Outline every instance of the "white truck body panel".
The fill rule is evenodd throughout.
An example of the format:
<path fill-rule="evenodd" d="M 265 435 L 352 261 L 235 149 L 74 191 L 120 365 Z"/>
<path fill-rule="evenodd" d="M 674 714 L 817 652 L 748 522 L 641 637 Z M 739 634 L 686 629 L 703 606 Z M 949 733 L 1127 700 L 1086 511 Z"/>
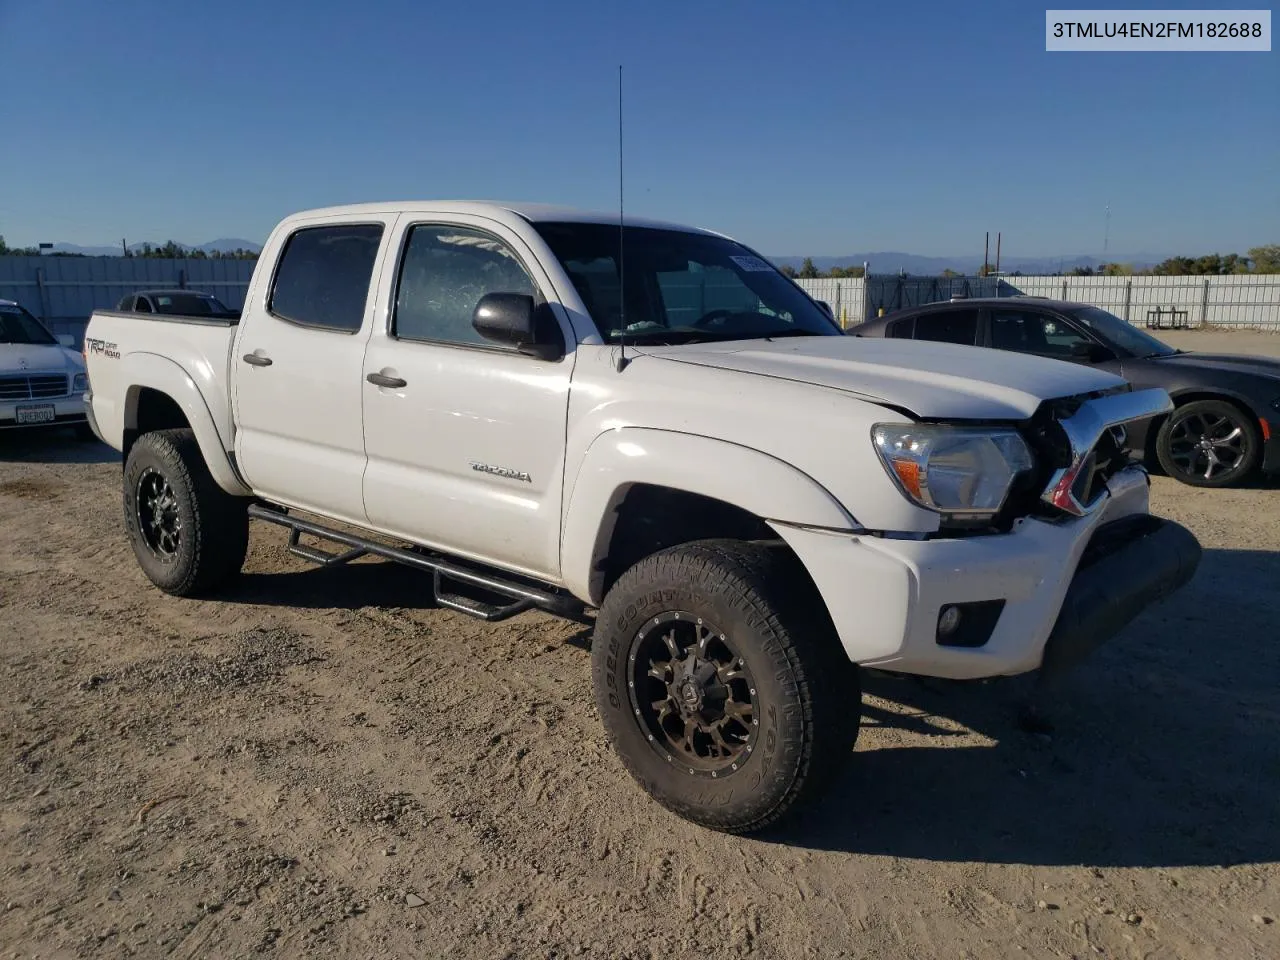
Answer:
<path fill-rule="evenodd" d="M 527 217 L 605 223 L 608 218 L 525 205 L 411 203 L 364 205 L 303 213 L 281 222 L 264 247 L 238 327 L 96 312 L 89 326 L 92 409 L 102 438 L 123 450 L 143 388 L 165 392 L 186 414 L 216 481 L 228 492 L 259 497 L 559 585 L 591 605 L 602 601 L 601 550 L 607 549 L 618 503 L 634 484 L 650 484 L 719 499 L 764 520 L 792 547 L 820 590 L 850 659 L 914 672 L 965 678 L 1033 669 L 1081 552 L 1097 525 L 1121 513 L 1146 511 L 1145 484 L 1125 483 L 1105 509 L 1061 524 L 1023 519 L 1009 533 L 953 539 L 939 536 L 940 515 L 911 501 L 895 486 L 870 442 L 873 425 L 927 419 L 1022 421 L 1045 400 L 1121 387 L 1119 378 L 1082 366 L 969 347 L 831 336 L 624 348 L 630 362 L 619 370 L 620 347 L 605 344 L 569 276 Z M 513 250 L 550 306 L 567 348 L 552 362 L 509 350 L 397 339 L 391 327 L 400 257 L 415 223 L 480 228 Z M 270 312 L 272 273 L 291 235 L 301 227 L 374 222 L 384 227 L 359 330 L 309 329 Z M 998 636 L 981 649 L 940 649 L 932 640 L 940 605 L 998 595 L 1010 602 Z M 370 374 L 405 380 L 403 387 L 369 383 Z"/>

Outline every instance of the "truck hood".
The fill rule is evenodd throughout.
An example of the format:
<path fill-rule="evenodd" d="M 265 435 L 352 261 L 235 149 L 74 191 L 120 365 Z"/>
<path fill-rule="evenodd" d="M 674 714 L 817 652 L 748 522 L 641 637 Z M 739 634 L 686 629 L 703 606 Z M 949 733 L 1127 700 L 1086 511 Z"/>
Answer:
<path fill-rule="evenodd" d="M 921 419 L 1021 420 L 1032 416 L 1043 400 L 1116 388 L 1125 381 L 1115 375 L 1078 364 L 983 348 L 921 341 L 831 336 L 814 336 L 773 340 L 736 341 L 657 348 L 640 347 L 637 352 L 673 361 L 819 385 L 906 410 Z"/>
<path fill-rule="evenodd" d="M 82 372 L 83 363 L 79 355 L 59 345 L 0 343 L 0 374 L 8 375 L 32 373 L 67 372 Z"/>

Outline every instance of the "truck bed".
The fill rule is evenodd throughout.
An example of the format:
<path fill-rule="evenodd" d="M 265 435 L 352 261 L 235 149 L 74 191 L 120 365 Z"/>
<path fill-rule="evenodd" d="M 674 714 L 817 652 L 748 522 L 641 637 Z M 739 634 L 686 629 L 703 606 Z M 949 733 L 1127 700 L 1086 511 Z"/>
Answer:
<path fill-rule="evenodd" d="M 166 366 L 178 381 L 190 379 L 211 416 L 225 450 L 232 449 L 233 431 L 227 373 L 238 317 L 187 316 L 105 310 L 92 313 L 86 332 L 84 347 L 92 412 L 102 439 L 117 449 L 123 450 L 130 398 L 128 384 L 138 381 L 129 374 L 136 367 Z"/>

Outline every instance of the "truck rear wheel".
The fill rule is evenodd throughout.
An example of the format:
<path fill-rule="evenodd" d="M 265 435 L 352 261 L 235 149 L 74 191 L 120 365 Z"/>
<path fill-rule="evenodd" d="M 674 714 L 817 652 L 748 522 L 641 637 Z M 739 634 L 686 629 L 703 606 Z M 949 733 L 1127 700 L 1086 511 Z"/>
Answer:
<path fill-rule="evenodd" d="M 626 571 L 606 596 L 597 618 L 592 645 L 593 684 L 604 727 L 628 771 L 654 799 L 685 819 L 718 830 L 743 834 L 763 828 L 818 792 L 826 779 L 849 758 L 857 735 L 861 704 L 856 667 L 849 663 L 812 585 L 801 575 L 794 557 L 780 547 L 724 540 L 706 540 L 678 546 L 651 555 Z"/>
<path fill-rule="evenodd" d="M 176 596 L 195 596 L 208 593 L 240 571 L 247 551 L 248 523 L 245 500 L 230 495 L 217 486 L 209 472 L 191 429 L 171 429 L 145 433 L 132 445 L 124 468 L 123 503 L 127 531 L 138 562 L 150 580 L 161 589 Z"/>

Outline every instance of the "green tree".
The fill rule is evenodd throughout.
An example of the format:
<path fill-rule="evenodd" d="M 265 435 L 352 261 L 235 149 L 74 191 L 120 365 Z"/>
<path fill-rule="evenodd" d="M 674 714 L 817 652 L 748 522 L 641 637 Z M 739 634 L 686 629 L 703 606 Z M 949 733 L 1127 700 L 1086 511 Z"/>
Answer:
<path fill-rule="evenodd" d="M 1131 276 L 1134 272 L 1134 266 L 1130 263 L 1105 263 L 1101 265 L 1101 274 L 1104 276 Z"/>
<path fill-rule="evenodd" d="M 789 265 L 784 265 L 780 268 L 780 272 L 792 279 L 797 279 L 797 273 L 796 268 L 788 264 Z"/>
<path fill-rule="evenodd" d="M 1252 272 L 1271 274 L 1280 273 L 1280 244 L 1272 244 L 1251 248 L 1247 252 L 1247 259 L 1252 262 Z"/>
<path fill-rule="evenodd" d="M 836 279 L 845 278 L 861 278 L 864 274 L 864 268 L 861 266 L 855 266 L 841 267 L 837 266 L 830 269 L 825 276 Z"/>
<path fill-rule="evenodd" d="M 950 268 L 946 268 L 942 271 L 941 276 L 948 278 L 957 277 L 962 275 L 960 273 Z"/>
<path fill-rule="evenodd" d="M 803 261 L 797 277 L 801 279 L 816 279 L 821 276 L 810 257 L 806 257 Z"/>
<path fill-rule="evenodd" d="M 1066 276 L 1094 276 L 1095 272 L 1094 268 L 1090 266 L 1076 266 L 1067 272 Z"/>
<path fill-rule="evenodd" d="M 5 241 L 2 235 L 0 235 L 0 256 L 36 256 L 40 255 L 40 251 L 38 247 L 10 247 Z"/>

